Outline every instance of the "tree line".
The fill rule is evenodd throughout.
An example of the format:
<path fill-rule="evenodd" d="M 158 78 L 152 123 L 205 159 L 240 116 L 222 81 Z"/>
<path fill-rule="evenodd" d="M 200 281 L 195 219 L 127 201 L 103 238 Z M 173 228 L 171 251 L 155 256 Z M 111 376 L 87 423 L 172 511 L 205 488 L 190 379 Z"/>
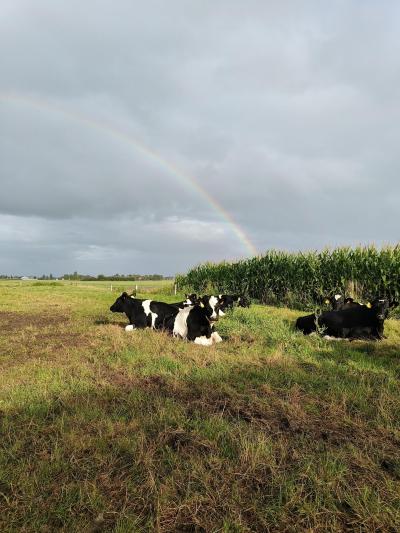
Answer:
<path fill-rule="evenodd" d="M 64 274 L 63 277 L 64 280 L 96 281 L 156 281 L 174 279 L 170 276 L 164 276 L 160 274 L 120 274 L 108 275 L 100 274 L 96 276 L 89 275 L 85 275 L 75 272 L 72 274 Z"/>
<path fill-rule="evenodd" d="M 80 281 L 148 281 L 173 280 L 173 276 L 165 276 L 158 274 L 122 274 L 106 275 L 102 274 L 96 275 L 81 274 L 77 272 L 70 274 L 64 274 L 63 276 L 57 277 L 52 274 L 44 274 L 41 276 L 27 276 L 31 279 L 44 280 L 56 280 L 58 279 Z M 21 279 L 25 276 L 10 275 L 6 274 L 0 274 L 0 279 Z"/>

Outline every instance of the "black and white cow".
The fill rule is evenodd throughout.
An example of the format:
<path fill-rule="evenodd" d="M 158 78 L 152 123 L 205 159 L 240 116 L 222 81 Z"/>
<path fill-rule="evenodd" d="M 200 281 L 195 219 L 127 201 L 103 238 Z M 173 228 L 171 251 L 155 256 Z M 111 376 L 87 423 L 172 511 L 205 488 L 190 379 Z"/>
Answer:
<path fill-rule="evenodd" d="M 110 311 L 115 312 L 125 313 L 129 320 L 129 324 L 125 329 L 130 331 L 136 328 L 144 328 L 163 329 L 166 318 L 177 314 L 178 308 L 167 303 L 150 300 L 137 299 L 123 292 L 110 308 Z"/>
<path fill-rule="evenodd" d="M 222 339 L 218 333 L 213 330 L 213 326 L 209 316 L 209 311 L 204 307 L 197 305 L 180 309 L 178 313 L 173 317 L 171 317 L 165 321 L 165 328 L 167 329 L 175 336 L 192 341 L 197 344 L 208 346 L 222 341 Z"/>
<path fill-rule="evenodd" d="M 110 308 L 110 311 L 115 312 L 125 313 L 129 321 L 129 325 L 125 327 L 126 332 L 139 328 L 166 329 L 176 336 L 193 341 L 197 344 L 200 344 L 208 346 L 222 341 L 218 333 L 214 332 L 209 317 L 209 311 L 205 307 L 195 306 L 185 307 L 180 309 L 173 305 L 150 300 L 144 300 L 136 299 L 125 292 L 121 294 Z"/>
<path fill-rule="evenodd" d="M 250 302 L 246 297 L 238 295 L 233 295 L 220 294 L 218 297 L 221 303 L 219 308 L 224 312 L 229 309 L 233 309 L 234 305 L 236 304 L 240 307 L 250 307 Z"/>
<path fill-rule="evenodd" d="M 398 302 L 388 300 L 384 298 L 378 298 L 372 302 L 371 306 L 361 305 L 360 304 L 335 311 L 330 311 L 322 313 L 315 321 L 326 336 L 338 338 L 346 338 L 350 340 L 357 339 L 363 339 L 378 340 L 384 338 L 384 321 L 387 317 L 390 309 L 397 306 Z M 304 328 L 304 321 L 302 332 L 307 335 L 312 332 Z M 304 319 L 308 317 L 300 317 Z"/>

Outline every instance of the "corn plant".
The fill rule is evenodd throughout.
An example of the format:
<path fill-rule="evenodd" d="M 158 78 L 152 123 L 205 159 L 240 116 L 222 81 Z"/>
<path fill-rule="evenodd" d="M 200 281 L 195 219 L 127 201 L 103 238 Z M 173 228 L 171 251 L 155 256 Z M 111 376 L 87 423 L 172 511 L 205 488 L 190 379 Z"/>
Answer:
<path fill-rule="evenodd" d="M 373 246 L 351 248 L 343 247 L 331 250 L 314 251 L 294 253 L 274 250 L 270 250 L 261 256 L 235 262 L 223 262 L 218 264 L 208 263 L 198 265 L 184 275 L 177 276 L 176 281 L 181 290 L 185 289 L 203 293 L 206 289 L 226 293 L 242 293 L 261 302 L 313 308 L 325 296 L 336 292 L 362 300 L 368 300 L 379 296 L 400 297 L 400 245 L 383 247 L 379 249 Z"/>

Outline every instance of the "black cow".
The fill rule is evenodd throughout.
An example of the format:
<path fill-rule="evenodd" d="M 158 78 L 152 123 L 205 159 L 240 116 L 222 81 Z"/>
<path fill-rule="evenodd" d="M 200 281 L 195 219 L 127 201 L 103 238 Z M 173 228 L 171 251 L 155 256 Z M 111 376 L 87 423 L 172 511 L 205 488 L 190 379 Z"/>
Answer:
<path fill-rule="evenodd" d="M 387 317 L 390 309 L 397 306 L 398 302 L 388 300 L 384 298 L 380 298 L 373 301 L 370 307 L 358 304 L 358 305 L 335 311 L 323 312 L 317 319 L 318 327 L 323 330 L 324 334 L 331 337 L 352 339 L 363 339 L 378 340 L 384 338 L 384 321 Z M 302 329 L 303 333 L 308 334 L 308 332 Z"/>
<path fill-rule="evenodd" d="M 356 308 L 363 305 L 355 302 L 353 298 L 349 297 L 345 298 L 341 295 L 337 294 L 325 299 L 324 303 L 330 304 L 332 308 L 332 311 L 338 311 L 344 309 Z M 316 315 L 315 313 L 308 315 L 303 317 L 299 317 L 296 322 L 295 327 L 301 331 L 306 335 L 310 334 L 317 330 L 316 321 Z"/>

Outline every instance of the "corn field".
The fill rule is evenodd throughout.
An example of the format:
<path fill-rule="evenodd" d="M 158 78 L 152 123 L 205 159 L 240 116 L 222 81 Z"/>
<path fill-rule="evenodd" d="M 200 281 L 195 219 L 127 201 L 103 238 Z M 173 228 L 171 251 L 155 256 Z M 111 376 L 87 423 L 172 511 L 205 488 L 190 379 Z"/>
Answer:
<path fill-rule="evenodd" d="M 324 297 L 338 293 L 354 297 L 360 300 L 371 300 L 378 296 L 400 297 L 400 245 L 392 247 L 388 246 L 380 249 L 373 246 L 352 248 L 344 247 L 331 250 L 327 249 L 319 252 L 293 253 L 271 250 L 260 256 L 231 263 L 225 262 L 217 264 L 205 263 L 193 268 L 185 275 L 177 275 L 176 282 L 181 290 L 201 292 L 232 293 L 240 293 L 264 303 L 288 305 L 294 307 L 312 307 L 321 302 Z"/>

